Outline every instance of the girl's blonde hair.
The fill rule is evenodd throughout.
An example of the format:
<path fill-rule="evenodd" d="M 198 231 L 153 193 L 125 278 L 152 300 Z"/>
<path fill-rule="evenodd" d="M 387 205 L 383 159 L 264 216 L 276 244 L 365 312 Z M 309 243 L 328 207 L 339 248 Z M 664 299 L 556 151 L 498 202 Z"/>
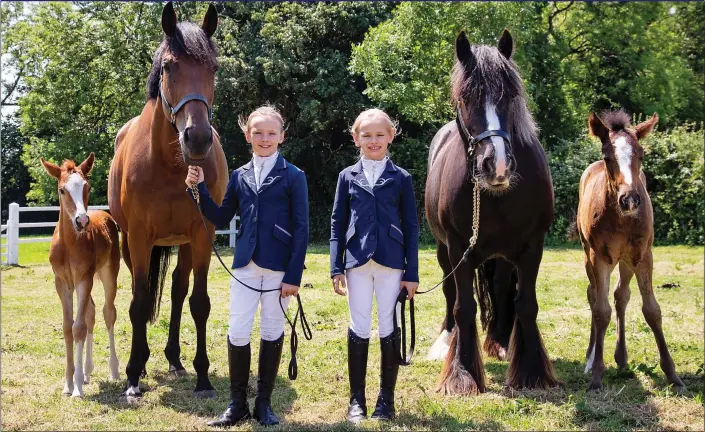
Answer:
<path fill-rule="evenodd" d="M 388 124 L 391 132 L 391 136 L 394 137 L 397 135 L 398 125 L 398 121 L 392 119 L 387 113 L 380 109 L 376 108 L 371 108 L 373 109 L 368 109 L 359 114 L 355 121 L 350 129 L 350 133 L 357 135 L 359 132 L 360 123 L 364 120 L 379 117 L 383 118 Z"/>
<path fill-rule="evenodd" d="M 277 119 L 281 123 L 282 132 L 286 131 L 285 121 L 279 110 L 272 105 L 264 105 L 257 108 L 249 114 L 247 118 L 241 115 L 238 119 L 238 123 L 242 131 L 245 133 L 249 132 L 250 124 L 253 117 L 260 116 L 271 116 Z"/>

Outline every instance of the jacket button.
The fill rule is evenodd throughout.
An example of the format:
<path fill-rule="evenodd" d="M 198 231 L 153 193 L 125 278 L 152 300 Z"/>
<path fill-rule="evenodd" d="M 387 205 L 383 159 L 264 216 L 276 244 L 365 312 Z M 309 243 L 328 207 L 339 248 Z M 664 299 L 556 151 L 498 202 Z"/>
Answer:
<path fill-rule="evenodd" d="M 370 222 L 374 221 L 374 216 L 372 215 L 371 214 L 368 218 L 368 219 Z"/>
<path fill-rule="evenodd" d="M 254 243 L 255 242 L 255 238 L 254 237 L 250 237 L 249 241 L 250 243 Z"/>
<path fill-rule="evenodd" d="M 257 216 L 253 217 L 252 221 L 253 223 L 257 222 L 257 217 L 255 217 Z"/>
<path fill-rule="evenodd" d="M 373 242 L 376 238 L 376 234 L 375 236 L 374 234 L 370 236 L 370 240 L 373 240 Z"/>

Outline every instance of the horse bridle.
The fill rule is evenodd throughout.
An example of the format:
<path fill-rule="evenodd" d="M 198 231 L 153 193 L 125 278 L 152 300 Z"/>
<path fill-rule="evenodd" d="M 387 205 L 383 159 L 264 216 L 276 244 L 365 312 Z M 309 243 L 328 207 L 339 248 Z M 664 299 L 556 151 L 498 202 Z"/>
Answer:
<path fill-rule="evenodd" d="M 168 109 L 170 122 L 176 129 L 175 122 L 176 114 L 182 109 L 185 104 L 193 100 L 201 101 L 205 104 L 208 110 L 208 116 L 209 122 L 212 121 L 213 111 L 207 100 L 203 95 L 196 93 L 192 93 L 185 96 L 178 102 L 176 106 L 172 107 L 163 93 L 162 88 L 162 79 L 164 70 L 163 65 L 160 71 L 159 90 L 159 94 L 162 101 Z"/>
<path fill-rule="evenodd" d="M 467 159 L 471 161 L 476 149 L 478 143 L 492 136 L 499 136 L 504 140 L 507 150 L 508 155 L 512 156 L 511 140 L 509 134 L 503 130 L 488 130 L 481 133 L 476 136 L 472 135 L 464 122 L 461 109 L 462 101 L 458 100 L 456 104 L 456 123 L 460 133 L 461 137 L 466 148 Z M 472 169 L 472 175 L 473 179 L 476 178 L 476 168 L 474 163 L 471 163 Z"/>

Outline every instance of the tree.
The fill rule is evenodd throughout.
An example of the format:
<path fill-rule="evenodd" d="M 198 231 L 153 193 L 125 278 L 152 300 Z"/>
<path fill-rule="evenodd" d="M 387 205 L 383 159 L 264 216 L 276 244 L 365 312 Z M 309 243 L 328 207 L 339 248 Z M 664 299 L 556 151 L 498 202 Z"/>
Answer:
<path fill-rule="evenodd" d="M 8 218 L 7 210 L 10 203 L 15 202 L 21 205 L 25 204 L 25 196 L 29 190 L 30 182 L 29 172 L 22 162 L 21 157 L 23 146 L 26 140 L 20 133 L 17 119 L 13 117 L 3 117 L 1 131 L 2 141 L 0 166 L 2 167 L 0 175 L 2 179 L 1 185 L 2 207 L 2 219 L 4 222 Z"/>

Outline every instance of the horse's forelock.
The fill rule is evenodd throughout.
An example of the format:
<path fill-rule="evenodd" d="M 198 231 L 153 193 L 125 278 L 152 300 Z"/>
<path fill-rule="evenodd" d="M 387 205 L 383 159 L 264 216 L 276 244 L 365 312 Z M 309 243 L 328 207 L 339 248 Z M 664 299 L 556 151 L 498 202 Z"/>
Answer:
<path fill-rule="evenodd" d="M 159 93 L 159 84 L 162 60 L 167 53 L 176 57 L 189 57 L 194 59 L 208 69 L 213 72 L 217 71 L 219 65 L 217 56 L 218 52 L 217 47 L 212 38 L 208 38 L 202 28 L 196 24 L 191 22 L 181 22 L 177 24 L 177 30 L 173 37 L 164 36 L 162 42 L 155 52 L 147 84 L 147 95 L 148 99 L 153 99 L 158 97 Z"/>
<path fill-rule="evenodd" d="M 621 110 L 606 111 L 602 112 L 600 116 L 603 122 L 611 131 L 616 132 L 629 129 L 631 125 L 631 119 L 628 113 L 620 109 Z"/>
<path fill-rule="evenodd" d="M 485 103 L 490 102 L 497 106 L 505 105 L 509 112 L 513 131 L 523 143 L 537 140 L 537 127 L 527 107 L 527 100 L 520 73 L 513 60 L 505 58 L 495 47 L 474 44 L 471 48 L 474 58 L 472 69 L 456 60 L 451 78 L 451 92 L 454 101 L 461 100 L 468 106 L 479 105 L 484 94 Z M 505 104 L 499 103 L 506 100 Z"/>

